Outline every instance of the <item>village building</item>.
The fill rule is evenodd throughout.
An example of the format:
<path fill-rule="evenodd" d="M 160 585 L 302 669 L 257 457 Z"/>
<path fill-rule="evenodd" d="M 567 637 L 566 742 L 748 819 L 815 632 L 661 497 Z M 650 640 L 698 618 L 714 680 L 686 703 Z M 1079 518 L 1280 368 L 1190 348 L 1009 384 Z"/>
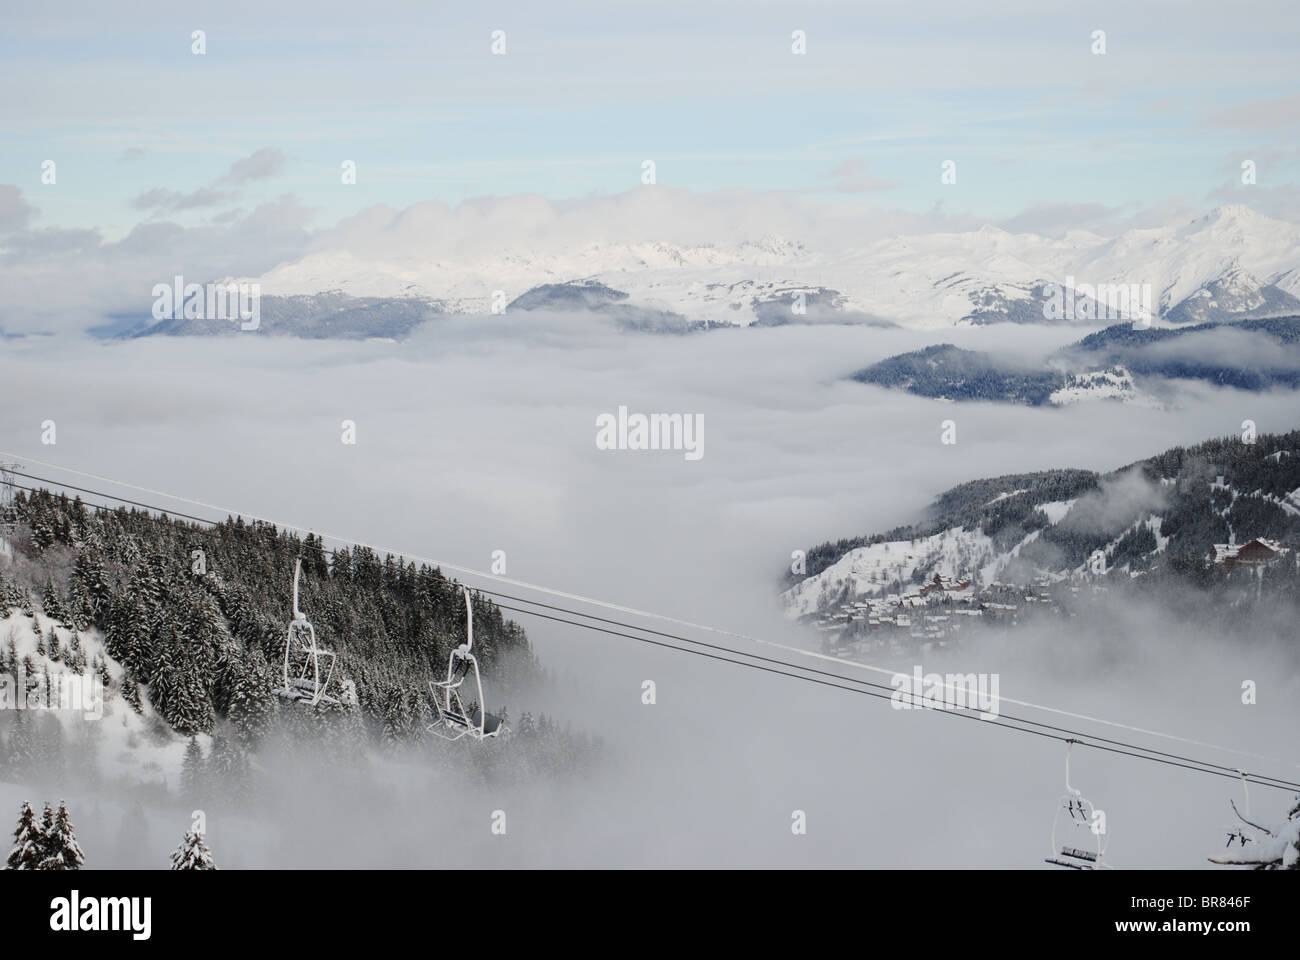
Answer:
<path fill-rule="evenodd" d="M 1275 540 L 1257 538 L 1239 546 L 1232 542 L 1225 544 L 1214 544 L 1213 563 L 1231 569 L 1237 565 L 1250 566 L 1266 566 L 1286 556 L 1290 551 Z"/>

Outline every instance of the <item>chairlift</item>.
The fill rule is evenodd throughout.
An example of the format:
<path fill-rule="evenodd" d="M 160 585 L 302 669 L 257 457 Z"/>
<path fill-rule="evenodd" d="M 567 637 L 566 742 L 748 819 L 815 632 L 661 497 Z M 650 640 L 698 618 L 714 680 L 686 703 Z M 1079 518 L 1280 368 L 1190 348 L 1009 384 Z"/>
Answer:
<path fill-rule="evenodd" d="M 1060 800 L 1053 820 L 1050 853 L 1045 862 L 1062 867 L 1078 870 L 1110 869 L 1110 865 L 1102 862 L 1108 837 L 1094 831 L 1094 806 L 1070 782 L 1070 756 L 1073 745 L 1079 741 L 1069 738 L 1066 742 L 1066 793 Z"/>
<path fill-rule="evenodd" d="M 1244 816 L 1236 807 L 1235 802 L 1230 802 L 1239 820 L 1246 824 L 1250 823 L 1251 814 L 1250 799 L 1248 785 L 1248 774 L 1239 768 L 1235 770 L 1241 780 L 1244 796 L 1244 803 L 1245 811 Z M 1243 847 L 1254 840 L 1241 825 L 1235 825 L 1227 831 L 1227 847 L 1231 848 L 1235 840 Z"/>
<path fill-rule="evenodd" d="M 295 561 L 293 596 L 293 616 L 286 635 L 283 666 L 283 686 L 274 690 L 275 694 L 287 700 L 301 702 L 311 706 L 321 703 L 340 704 L 339 698 L 328 693 L 335 665 L 335 654 L 318 646 L 313 626 L 299 607 L 299 585 L 301 566 L 301 557 Z"/>
<path fill-rule="evenodd" d="M 428 731 L 448 741 L 456 741 L 466 736 L 479 741 L 498 736 L 507 729 L 499 716 L 486 712 L 478 660 L 472 652 L 473 640 L 473 619 L 470 589 L 462 585 L 467 614 L 467 641 L 453 649 L 449 655 L 446 680 L 429 682 L 433 697 L 434 717 Z M 461 693 L 472 677 L 472 684 L 469 688 L 471 709 L 467 709 Z"/>

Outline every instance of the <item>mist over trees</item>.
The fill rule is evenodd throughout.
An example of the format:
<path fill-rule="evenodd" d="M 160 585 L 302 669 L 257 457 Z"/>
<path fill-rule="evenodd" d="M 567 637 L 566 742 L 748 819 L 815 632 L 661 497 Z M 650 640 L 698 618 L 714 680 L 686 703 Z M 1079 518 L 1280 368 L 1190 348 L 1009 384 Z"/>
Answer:
<path fill-rule="evenodd" d="M 957 527 L 980 528 L 1002 550 L 1039 530 L 1039 536 L 1021 550 L 1021 557 L 1050 571 L 1070 570 L 1086 562 L 1095 551 L 1108 547 L 1107 568 L 1114 571 L 1137 569 L 1178 573 L 1205 583 L 1214 573 L 1210 559 L 1214 544 L 1234 540 L 1240 544 L 1259 537 L 1278 541 L 1296 556 L 1300 545 L 1300 508 L 1287 498 L 1300 487 L 1300 430 L 1283 434 L 1259 436 L 1249 443 L 1237 438 L 1217 439 L 1189 447 L 1176 447 L 1103 475 L 1081 470 L 1055 470 L 978 480 L 959 485 L 938 496 L 921 523 L 897 527 L 887 532 L 818 544 L 807 551 L 807 573 L 799 577 L 786 573 L 787 583 L 819 574 L 853 549 L 879 543 L 920 539 Z M 1085 523 L 1071 515 L 1053 525 L 1039 507 L 1044 504 L 1088 497 L 1100 498 L 1107 505 L 1104 513 Z M 1159 538 L 1168 542 L 1158 551 L 1155 531 L 1135 526 L 1155 514 L 1160 517 Z M 1261 574 L 1266 580 L 1295 574 L 1293 562 Z M 1133 496 L 1106 495 L 1109 488 L 1124 484 L 1140 488 Z"/>
<path fill-rule="evenodd" d="M 424 742 L 431 717 L 429 679 L 443 679 L 449 652 L 467 639 L 462 587 L 436 569 L 358 547 L 327 552 L 319 539 L 232 517 L 213 527 L 133 509 L 96 509 L 66 495 L 42 490 L 16 496 L 13 561 L 0 563 L 0 605 L 29 618 L 37 639 L 36 656 L 19 656 L 12 639 L 0 645 L 0 673 L 36 679 L 38 688 L 49 688 L 52 665 L 101 679 L 107 697 L 119 697 L 135 714 L 149 712 L 165 725 L 156 735 L 188 737 L 177 788 L 186 796 L 210 795 L 215 788 L 237 800 L 250 796 L 257 751 L 270 740 L 291 752 L 309 747 L 318 754 L 342 757 L 364 745 L 393 749 Z M 283 649 L 291 610 L 294 561 L 303 559 L 299 605 L 313 624 L 320 644 L 338 655 L 333 686 L 353 685 L 356 702 L 307 704 L 282 701 L 271 692 L 282 684 Z M 523 629 L 486 597 L 473 595 L 474 647 L 496 712 L 510 718 L 507 693 L 544 678 Z M 75 753 L 83 760 L 94 759 L 96 730 L 71 735 L 51 712 L 8 711 L 0 730 L 0 753 L 9 771 L 56 779 Z M 515 726 L 518 735 L 494 745 L 493 768 L 562 770 L 576 766 L 594 745 L 589 737 L 560 728 L 545 716 L 524 715 Z M 79 633 L 101 630 L 113 670 L 103 656 L 84 654 Z M 63 628 L 38 626 L 37 610 Z M 196 738 L 206 734 L 206 752 Z"/>

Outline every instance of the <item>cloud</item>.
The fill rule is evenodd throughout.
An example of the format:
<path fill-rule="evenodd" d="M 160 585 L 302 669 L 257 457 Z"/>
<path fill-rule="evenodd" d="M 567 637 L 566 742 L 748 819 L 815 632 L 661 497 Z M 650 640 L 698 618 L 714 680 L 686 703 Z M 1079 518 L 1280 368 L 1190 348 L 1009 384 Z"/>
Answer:
<path fill-rule="evenodd" d="M 231 194 L 208 187 L 204 187 L 187 193 L 161 188 L 151 189 L 135 197 L 131 203 L 134 208 L 140 210 L 162 209 L 173 212 L 221 205 L 231 200 Z"/>
<path fill-rule="evenodd" d="M 864 157 L 852 157 L 842 162 L 831 171 L 828 177 L 835 182 L 830 186 L 810 188 L 808 192 L 821 192 L 825 190 L 840 193 L 858 193 L 889 189 L 897 185 L 892 182 L 876 177 L 868 172 L 868 163 Z"/>
<path fill-rule="evenodd" d="M 117 163 L 124 163 L 134 161 L 148 152 L 142 148 L 136 147 L 131 147 L 123 151 L 117 159 Z"/>
<path fill-rule="evenodd" d="M 1080 497 L 1062 523 L 1062 527 L 1093 534 L 1114 535 L 1149 513 L 1158 513 L 1168 500 L 1168 491 L 1157 484 L 1148 481 L 1139 469 L 1131 469 L 1115 477 L 1102 479 L 1099 489 Z M 1150 453 L 1161 452 L 1154 449 Z"/>
<path fill-rule="evenodd" d="M 998 221 L 998 226 L 1011 233 L 1032 233 L 1050 237 L 1057 237 L 1071 230 L 1087 230 L 1102 234 L 1120 232 L 1128 218 L 1119 209 L 1096 203 L 1057 203 L 1036 205 L 1014 216 Z"/>
<path fill-rule="evenodd" d="M 1294 222 L 1300 221 L 1300 185 L 1291 182 L 1270 186 L 1258 184 L 1246 186 L 1237 180 L 1219 187 L 1207 194 L 1207 200 L 1216 204 L 1248 204 L 1251 208 L 1274 218 Z"/>
<path fill-rule="evenodd" d="M 1230 327 L 1220 327 L 1200 332 L 1190 333 L 1169 340 L 1154 342 L 1141 351 L 1143 360 L 1161 362 L 1180 362 L 1200 366 L 1211 365 L 1253 371 L 1300 371 L 1300 345 L 1279 343 L 1274 337 Z"/>
<path fill-rule="evenodd" d="M 279 150 L 272 147 L 265 147 L 248 156 L 236 161 L 222 180 L 224 182 L 237 185 L 253 181 L 268 179 L 280 171 L 286 162 L 286 156 Z"/>
<path fill-rule="evenodd" d="M 0 233 L 10 233 L 25 228 L 29 220 L 36 214 L 37 210 L 22 197 L 22 191 L 15 185 L 0 185 Z"/>
<path fill-rule="evenodd" d="M 317 211 L 288 195 L 259 205 L 246 214 L 218 223 L 189 227 L 167 220 L 150 220 L 136 226 L 120 239 L 111 242 L 95 230 L 18 230 L 0 239 L 0 327 L 8 332 L 77 331 L 104 323 L 107 317 L 127 315 L 143 319 L 149 317 L 152 285 L 179 274 L 200 283 L 232 276 L 259 275 L 279 263 L 301 257 L 311 239 L 308 228 Z"/>
<path fill-rule="evenodd" d="M 282 168 L 286 160 L 285 155 L 276 148 L 266 147 L 234 162 L 226 174 L 208 185 L 189 192 L 160 188 L 150 189 L 133 198 L 132 207 L 138 210 L 161 210 L 177 212 L 223 205 L 238 197 L 238 188 L 245 184 L 270 178 Z"/>
<path fill-rule="evenodd" d="M 1284 131 L 1293 130 L 1300 126 L 1300 94 L 1276 98 L 1242 102 L 1210 113 L 1207 118 L 1208 122 L 1216 126 L 1279 135 Z"/>

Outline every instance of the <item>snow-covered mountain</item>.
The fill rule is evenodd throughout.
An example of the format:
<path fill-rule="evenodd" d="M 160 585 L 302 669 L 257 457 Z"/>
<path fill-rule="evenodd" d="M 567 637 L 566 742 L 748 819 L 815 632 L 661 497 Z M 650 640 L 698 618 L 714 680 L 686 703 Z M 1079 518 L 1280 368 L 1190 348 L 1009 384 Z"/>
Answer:
<path fill-rule="evenodd" d="M 782 598 L 791 616 L 808 618 L 838 611 L 865 611 L 880 602 L 898 603 L 937 577 L 970 597 L 994 583 L 1050 583 L 1089 572 L 1128 579 L 1170 569 L 1195 572 L 1212 565 L 1216 544 L 1243 544 L 1262 537 L 1292 559 L 1300 549 L 1300 430 L 1286 434 L 1263 436 L 1248 444 L 1236 439 L 1211 441 L 1191 448 L 1176 448 L 1104 475 L 1078 470 L 1058 470 L 972 481 L 941 494 L 921 523 L 879 534 L 822 544 L 808 550 L 806 574 L 789 578 Z"/>
<path fill-rule="evenodd" d="M 945 343 L 893 356 L 853 373 L 851 379 L 946 401 L 984 401 L 1059 406 L 1090 400 L 1110 399 L 1159 407 L 1175 381 L 1195 380 L 1241 390 L 1300 389 L 1300 316 L 1280 316 L 1185 326 L 1138 327 L 1131 323 L 1115 323 L 1051 354 L 1037 364 L 961 348 Z"/>
<path fill-rule="evenodd" d="M 1112 238 L 1078 230 L 1057 238 L 1011 233 L 988 225 L 971 232 L 898 236 L 847 250 L 817 250 L 795 240 L 773 236 L 739 242 L 689 246 L 666 243 L 594 243 L 581 248 L 511 251 L 506 240 L 499 255 L 460 262 L 411 255 L 368 258 L 354 251 L 320 250 L 256 277 L 264 296 L 309 297 L 332 291 L 359 298 L 416 298 L 436 303 L 439 312 L 484 313 L 503 300 L 520 310 L 554 306 L 556 290 L 566 285 L 599 285 L 647 317 L 674 318 L 667 326 L 749 325 L 754 323 L 885 320 L 922 329 L 997 322 L 1044 322 L 1044 306 L 1059 288 L 1074 288 L 1084 302 L 1097 287 L 1116 285 L 1149 289 L 1153 319 L 1158 323 L 1207 322 L 1300 310 L 1300 227 L 1263 216 L 1243 206 L 1223 206 L 1192 222 L 1124 232 Z M 795 311 L 796 294 L 804 292 L 803 311 Z M 527 296 L 542 287 L 551 296 Z"/>

